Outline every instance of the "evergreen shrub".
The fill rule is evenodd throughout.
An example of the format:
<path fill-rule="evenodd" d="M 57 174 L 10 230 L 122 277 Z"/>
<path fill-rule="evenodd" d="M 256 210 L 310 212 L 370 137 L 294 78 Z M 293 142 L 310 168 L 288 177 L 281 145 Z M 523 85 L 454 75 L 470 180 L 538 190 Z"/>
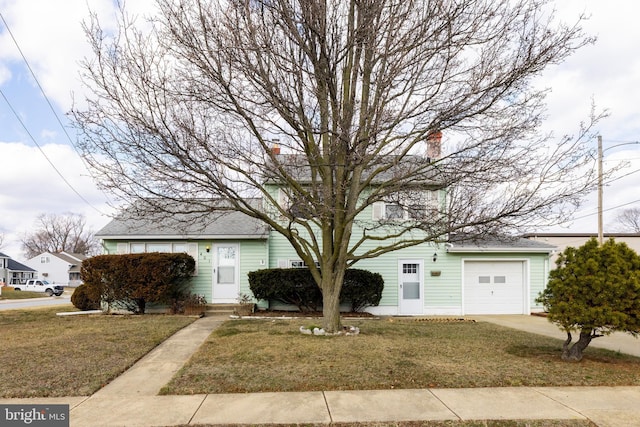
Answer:
<path fill-rule="evenodd" d="M 319 311 L 322 306 L 322 293 L 308 269 L 300 268 L 291 268 L 287 269 L 267 269 L 249 272 L 249 286 L 255 298 L 261 300 L 273 300 L 297 306 L 300 311 Z M 369 306 L 375 306 L 379 304 L 384 286 L 384 282 L 380 274 L 358 269 L 347 269 L 340 295 L 340 303 L 349 303 L 352 311 L 360 311 Z"/>
<path fill-rule="evenodd" d="M 100 294 L 96 291 L 94 287 L 91 287 L 86 284 L 82 284 L 76 288 L 74 292 L 71 297 L 71 301 L 74 306 L 75 307 L 83 311 L 100 309 Z"/>
<path fill-rule="evenodd" d="M 81 272 L 81 277 L 85 284 L 100 296 L 102 300 L 109 304 L 115 303 L 137 314 L 144 314 L 147 303 L 170 304 L 177 299 L 183 298 L 187 290 L 187 286 L 195 269 L 195 261 L 191 256 L 183 253 L 144 253 L 142 254 L 108 255 L 96 256 L 83 261 Z"/>

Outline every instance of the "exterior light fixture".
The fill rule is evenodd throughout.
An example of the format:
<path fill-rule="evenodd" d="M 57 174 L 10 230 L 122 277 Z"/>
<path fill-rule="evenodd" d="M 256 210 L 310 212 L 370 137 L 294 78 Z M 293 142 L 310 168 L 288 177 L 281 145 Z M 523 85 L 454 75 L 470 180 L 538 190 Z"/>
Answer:
<path fill-rule="evenodd" d="M 205 248 L 206 252 L 209 253 L 210 251 L 210 247 L 208 244 Z"/>
<path fill-rule="evenodd" d="M 433 262 L 436 262 L 437 260 L 438 255 L 439 254 L 435 253 L 433 255 Z"/>

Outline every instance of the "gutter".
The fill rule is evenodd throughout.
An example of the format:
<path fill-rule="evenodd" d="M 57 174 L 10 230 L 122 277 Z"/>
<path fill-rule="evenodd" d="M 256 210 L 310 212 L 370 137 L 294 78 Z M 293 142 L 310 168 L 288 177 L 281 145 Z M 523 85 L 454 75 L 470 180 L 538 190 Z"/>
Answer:
<path fill-rule="evenodd" d="M 498 247 L 494 248 L 490 248 L 484 247 L 485 248 L 471 247 L 451 247 L 447 249 L 447 253 L 525 253 L 551 253 L 556 249 L 552 248 L 503 248 Z"/>

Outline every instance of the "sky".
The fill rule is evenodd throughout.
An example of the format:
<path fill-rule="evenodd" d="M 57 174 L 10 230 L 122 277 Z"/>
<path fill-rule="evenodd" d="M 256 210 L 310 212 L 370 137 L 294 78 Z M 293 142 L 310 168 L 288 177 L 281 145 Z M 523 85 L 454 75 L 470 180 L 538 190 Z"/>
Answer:
<path fill-rule="evenodd" d="M 4 234 L 4 243 L 0 250 L 17 260 L 24 260 L 20 240 L 37 227 L 37 217 L 44 213 L 62 214 L 69 212 L 84 215 L 89 229 L 96 231 L 106 225 L 114 213 L 112 197 L 100 191 L 90 177 L 89 172 L 74 147 L 75 137 L 66 114 L 71 109 L 74 99 L 82 99 L 82 88 L 79 83 L 80 61 L 90 54 L 81 23 L 88 18 L 90 9 L 99 15 L 103 26 L 108 29 L 114 26 L 114 0 L 0 0 L 0 13 L 6 24 L 0 20 L 0 180 L 0 234 Z M 621 209 L 640 206 L 640 144 L 632 144 L 640 140 L 640 57 L 638 47 L 640 28 L 635 21 L 640 13 L 640 2 L 633 0 L 600 1 L 594 0 L 556 0 L 557 17 L 573 23 L 582 12 L 591 17 L 583 25 L 585 32 L 598 38 L 595 44 L 583 48 L 563 63 L 549 68 L 537 83 L 552 90 L 547 98 L 548 118 L 543 127 L 559 136 L 576 132 L 580 122 L 588 116 L 593 99 L 598 109 L 607 109 L 610 115 L 598 124 L 597 129 L 603 138 L 605 170 L 622 164 L 616 180 L 604 187 L 604 232 L 616 231 L 615 216 Z M 597 197 L 594 191 L 575 214 L 573 221 L 537 231 L 570 232 L 597 232 Z M 144 13 L 152 7 L 152 0 L 129 0 L 125 6 L 134 13 Z"/>

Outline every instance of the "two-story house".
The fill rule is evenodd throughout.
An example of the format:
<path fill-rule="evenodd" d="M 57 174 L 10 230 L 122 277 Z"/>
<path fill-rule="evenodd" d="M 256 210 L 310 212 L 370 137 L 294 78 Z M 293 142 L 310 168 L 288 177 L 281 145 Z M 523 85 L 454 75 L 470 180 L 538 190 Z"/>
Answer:
<path fill-rule="evenodd" d="M 549 269 L 549 256 L 555 248 L 551 245 L 517 238 L 469 240 L 459 236 L 445 236 L 436 243 L 426 242 L 359 261 L 355 267 L 381 273 L 385 284 L 380 306 L 368 308 L 371 313 L 385 315 L 527 314 L 543 309 L 534 302 L 538 294 L 545 287 Z M 261 269 L 305 266 L 285 237 L 251 216 L 236 212 L 167 218 L 158 220 L 135 216 L 133 211 L 115 219 L 95 234 L 102 240 L 105 253 L 184 252 L 191 254 L 196 261 L 197 272 L 192 281 L 192 292 L 203 295 L 211 303 L 235 302 L 240 293 L 250 294 L 247 272 Z M 367 229 L 367 224 L 378 224 L 382 220 L 392 228 L 395 221 L 409 221 L 426 215 L 432 206 L 442 203 L 446 192 L 436 186 L 426 186 L 418 204 L 379 201 L 370 205 L 359 214 L 355 236 Z M 273 200 L 296 211 L 298 215 L 306 215 L 304 204 L 298 206 L 288 196 L 288 192 L 275 182 L 266 182 L 265 187 Z M 266 200 L 252 198 L 249 202 L 268 209 Z M 384 233 L 385 227 L 376 227 L 377 233 Z"/>
<path fill-rule="evenodd" d="M 28 266 L 14 260 L 6 254 L 0 253 L 0 287 L 5 285 L 10 286 L 16 284 L 23 284 L 29 279 L 35 278 L 38 272 Z"/>
<path fill-rule="evenodd" d="M 25 262 L 28 266 L 38 272 L 38 277 L 54 284 L 59 284 L 65 286 L 75 287 L 81 284 L 80 274 L 80 270 L 82 262 L 86 257 L 85 255 L 66 252 L 44 252 L 30 259 Z"/>

